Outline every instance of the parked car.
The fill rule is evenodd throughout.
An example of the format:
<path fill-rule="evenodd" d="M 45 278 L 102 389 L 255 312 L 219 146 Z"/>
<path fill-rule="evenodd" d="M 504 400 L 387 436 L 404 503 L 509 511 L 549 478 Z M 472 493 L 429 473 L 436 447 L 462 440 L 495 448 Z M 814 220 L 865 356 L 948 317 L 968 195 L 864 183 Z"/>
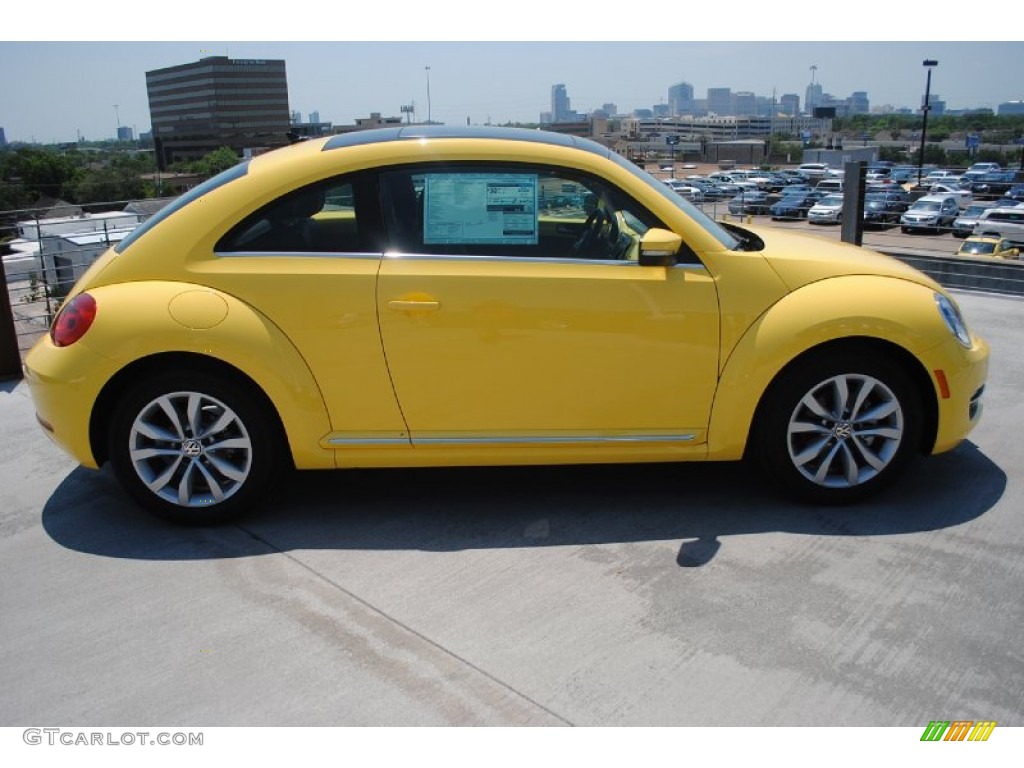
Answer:
<path fill-rule="evenodd" d="M 829 175 L 831 169 L 827 163 L 805 163 L 798 166 L 797 172 L 812 181 L 817 181 L 824 178 Z"/>
<path fill-rule="evenodd" d="M 974 226 L 983 211 L 996 205 L 995 203 L 989 202 L 979 202 L 975 201 L 962 210 L 959 215 L 954 221 L 951 228 L 953 236 L 959 238 L 965 238 L 969 236 L 973 233 Z"/>
<path fill-rule="evenodd" d="M 940 183 L 931 185 L 929 192 L 930 195 L 950 195 L 955 198 L 959 207 L 964 208 L 973 202 L 973 195 L 969 189 L 963 189 L 952 184 L 946 183 Z"/>
<path fill-rule="evenodd" d="M 1006 238 L 1015 243 L 1024 243 L 1024 206 L 1015 206 L 1013 207 L 993 207 L 982 212 L 978 218 L 973 230 L 973 235 L 993 236 Z"/>
<path fill-rule="evenodd" d="M 998 202 L 999 206 L 1011 205 L 1024 202 L 1024 184 L 1014 184 L 1005 192 Z"/>
<path fill-rule="evenodd" d="M 842 219 L 843 196 L 834 194 L 826 196 L 813 205 L 808 211 L 807 218 L 808 222 L 815 224 L 840 223 Z"/>
<path fill-rule="evenodd" d="M 989 347 L 967 328 L 953 297 L 932 279 L 893 258 L 819 238 L 715 222 L 653 177 L 600 144 L 573 136 L 531 130 L 406 125 L 312 139 L 255 156 L 187 191 L 98 259 L 70 292 L 49 331 L 26 356 L 26 377 L 41 428 L 83 466 L 109 464 L 129 495 L 164 518 L 194 524 L 225 521 L 268 499 L 283 469 L 730 460 L 748 456 L 785 489 L 815 503 L 859 500 L 889 484 L 916 455 L 946 452 L 961 442 L 979 420 Z M 538 191 L 577 189 L 582 203 L 575 217 L 550 216 L 538 208 Z"/>
<path fill-rule="evenodd" d="M 906 193 L 902 194 L 882 192 L 875 192 L 865 194 L 864 212 L 863 216 L 865 224 L 880 225 L 894 224 L 898 223 L 903 212 L 907 210 L 909 206 Z"/>
<path fill-rule="evenodd" d="M 827 178 L 818 182 L 815 187 L 815 190 L 821 192 L 826 193 L 843 194 L 845 187 L 845 180 L 838 178 Z"/>
<path fill-rule="evenodd" d="M 956 256 L 986 256 L 1005 259 L 1019 259 L 1019 248 L 1006 238 L 982 236 L 972 236 L 964 240 L 957 252 Z"/>
<path fill-rule="evenodd" d="M 769 201 L 767 193 L 760 191 L 752 191 L 744 190 L 728 202 L 728 209 L 731 214 L 741 215 L 744 214 L 765 214 L 769 212 Z"/>
<path fill-rule="evenodd" d="M 691 202 L 703 202 L 704 196 L 702 190 L 698 187 L 677 179 L 668 179 L 662 181 L 675 192 Z"/>
<path fill-rule="evenodd" d="M 901 229 L 903 233 L 909 233 L 921 230 L 927 230 L 937 233 L 950 230 L 953 222 L 959 214 L 960 209 L 955 197 L 948 195 L 928 195 L 917 200 L 900 218 Z"/>
<path fill-rule="evenodd" d="M 808 212 L 824 195 L 818 192 L 810 191 L 786 194 L 779 200 L 771 205 L 769 211 L 772 219 L 779 220 L 807 218 Z"/>
<path fill-rule="evenodd" d="M 1010 170 L 1006 171 L 991 171 L 974 180 L 969 186 L 973 194 L 978 197 L 990 199 L 995 199 L 1007 194 L 1013 188 L 1024 181 L 1024 172 Z"/>

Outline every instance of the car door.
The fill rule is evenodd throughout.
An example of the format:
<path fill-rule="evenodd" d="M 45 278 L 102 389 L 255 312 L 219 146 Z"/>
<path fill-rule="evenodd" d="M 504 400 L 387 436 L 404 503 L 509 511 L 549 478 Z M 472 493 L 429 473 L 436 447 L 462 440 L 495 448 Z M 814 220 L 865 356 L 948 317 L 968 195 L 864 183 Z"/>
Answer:
<path fill-rule="evenodd" d="M 576 172 L 530 166 L 493 165 L 486 167 L 423 166 L 386 174 L 381 178 L 391 247 L 381 266 L 377 297 L 381 336 L 391 378 L 415 445 L 447 444 L 602 443 L 628 440 L 699 444 L 705 440 L 708 415 L 717 380 L 719 316 L 715 283 L 701 263 L 667 267 L 640 267 L 636 260 L 640 235 L 660 222 L 616 188 Z M 580 207 L 545 213 L 542 201 L 554 191 L 572 188 Z M 602 232 L 591 232 L 600 216 L 607 216 Z"/>

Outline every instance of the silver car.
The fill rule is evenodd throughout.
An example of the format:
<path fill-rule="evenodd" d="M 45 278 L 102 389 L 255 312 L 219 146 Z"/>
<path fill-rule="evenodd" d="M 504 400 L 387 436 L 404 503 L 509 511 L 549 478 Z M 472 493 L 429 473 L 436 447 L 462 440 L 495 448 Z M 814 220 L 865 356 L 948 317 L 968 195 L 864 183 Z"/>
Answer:
<path fill-rule="evenodd" d="M 954 221 L 952 225 L 952 233 L 954 237 L 961 238 L 966 238 L 973 234 L 973 229 L 975 224 L 986 209 L 995 207 L 995 203 L 979 203 L 975 202 L 966 207 Z"/>
<path fill-rule="evenodd" d="M 808 210 L 807 219 L 809 223 L 823 224 L 830 223 L 840 223 L 842 218 L 843 199 L 843 195 L 828 195 L 820 200 Z"/>
<path fill-rule="evenodd" d="M 955 197 L 942 195 L 927 195 L 916 201 L 902 216 L 900 222 L 902 232 L 906 234 L 918 230 L 927 230 L 939 233 L 945 230 L 950 230 L 954 221 L 960 213 L 960 208 Z"/>

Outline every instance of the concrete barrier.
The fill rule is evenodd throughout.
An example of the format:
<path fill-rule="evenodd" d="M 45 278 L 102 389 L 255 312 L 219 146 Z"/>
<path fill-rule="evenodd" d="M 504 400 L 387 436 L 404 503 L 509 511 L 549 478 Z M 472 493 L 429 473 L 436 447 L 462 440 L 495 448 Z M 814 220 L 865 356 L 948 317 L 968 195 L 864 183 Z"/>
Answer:
<path fill-rule="evenodd" d="M 888 252 L 888 254 L 927 274 L 945 287 L 969 289 L 1009 295 L 1024 295 L 1024 262 L 979 258 L 974 259 L 951 257 L 931 256 L 898 252 Z"/>

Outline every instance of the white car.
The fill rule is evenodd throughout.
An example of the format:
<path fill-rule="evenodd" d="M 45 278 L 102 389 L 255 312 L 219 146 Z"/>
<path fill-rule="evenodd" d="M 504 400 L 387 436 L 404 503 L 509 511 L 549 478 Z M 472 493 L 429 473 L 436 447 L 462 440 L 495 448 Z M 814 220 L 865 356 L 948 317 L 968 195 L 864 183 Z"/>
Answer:
<path fill-rule="evenodd" d="M 1019 205 L 1012 207 L 998 207 L 990 208 L 982 212 L 974 226 L 972 235 L 1003 237 L 1015 243 L 1024 243 L 1024 206 Z"/>
<path fill-rule="evenodd" d="M 662 181 L 665 185 L 681 196 L 693 202 L 702 202 L 704 197 L 703 192 L 700 188 L 686 183 L 678 179 L 673 178 Z"/>
<path fill-rule="evenodd" d="M 949 183 L 938 183 L 932 185 L 929 189 L 929 195 L 951 195 L 955 197 L 960 208 L 965 208 L 973 202 L 973 195 L 970 190 L 961 188 Z"/>
<path fill-rule="evenodd" d="M 843 196 L 838 194 L 832 194 L 823 198 L 808 210 L 807 217 L 808 223 L 822 224 L 831 223 L 840 223 L 842 218 Z"/>

